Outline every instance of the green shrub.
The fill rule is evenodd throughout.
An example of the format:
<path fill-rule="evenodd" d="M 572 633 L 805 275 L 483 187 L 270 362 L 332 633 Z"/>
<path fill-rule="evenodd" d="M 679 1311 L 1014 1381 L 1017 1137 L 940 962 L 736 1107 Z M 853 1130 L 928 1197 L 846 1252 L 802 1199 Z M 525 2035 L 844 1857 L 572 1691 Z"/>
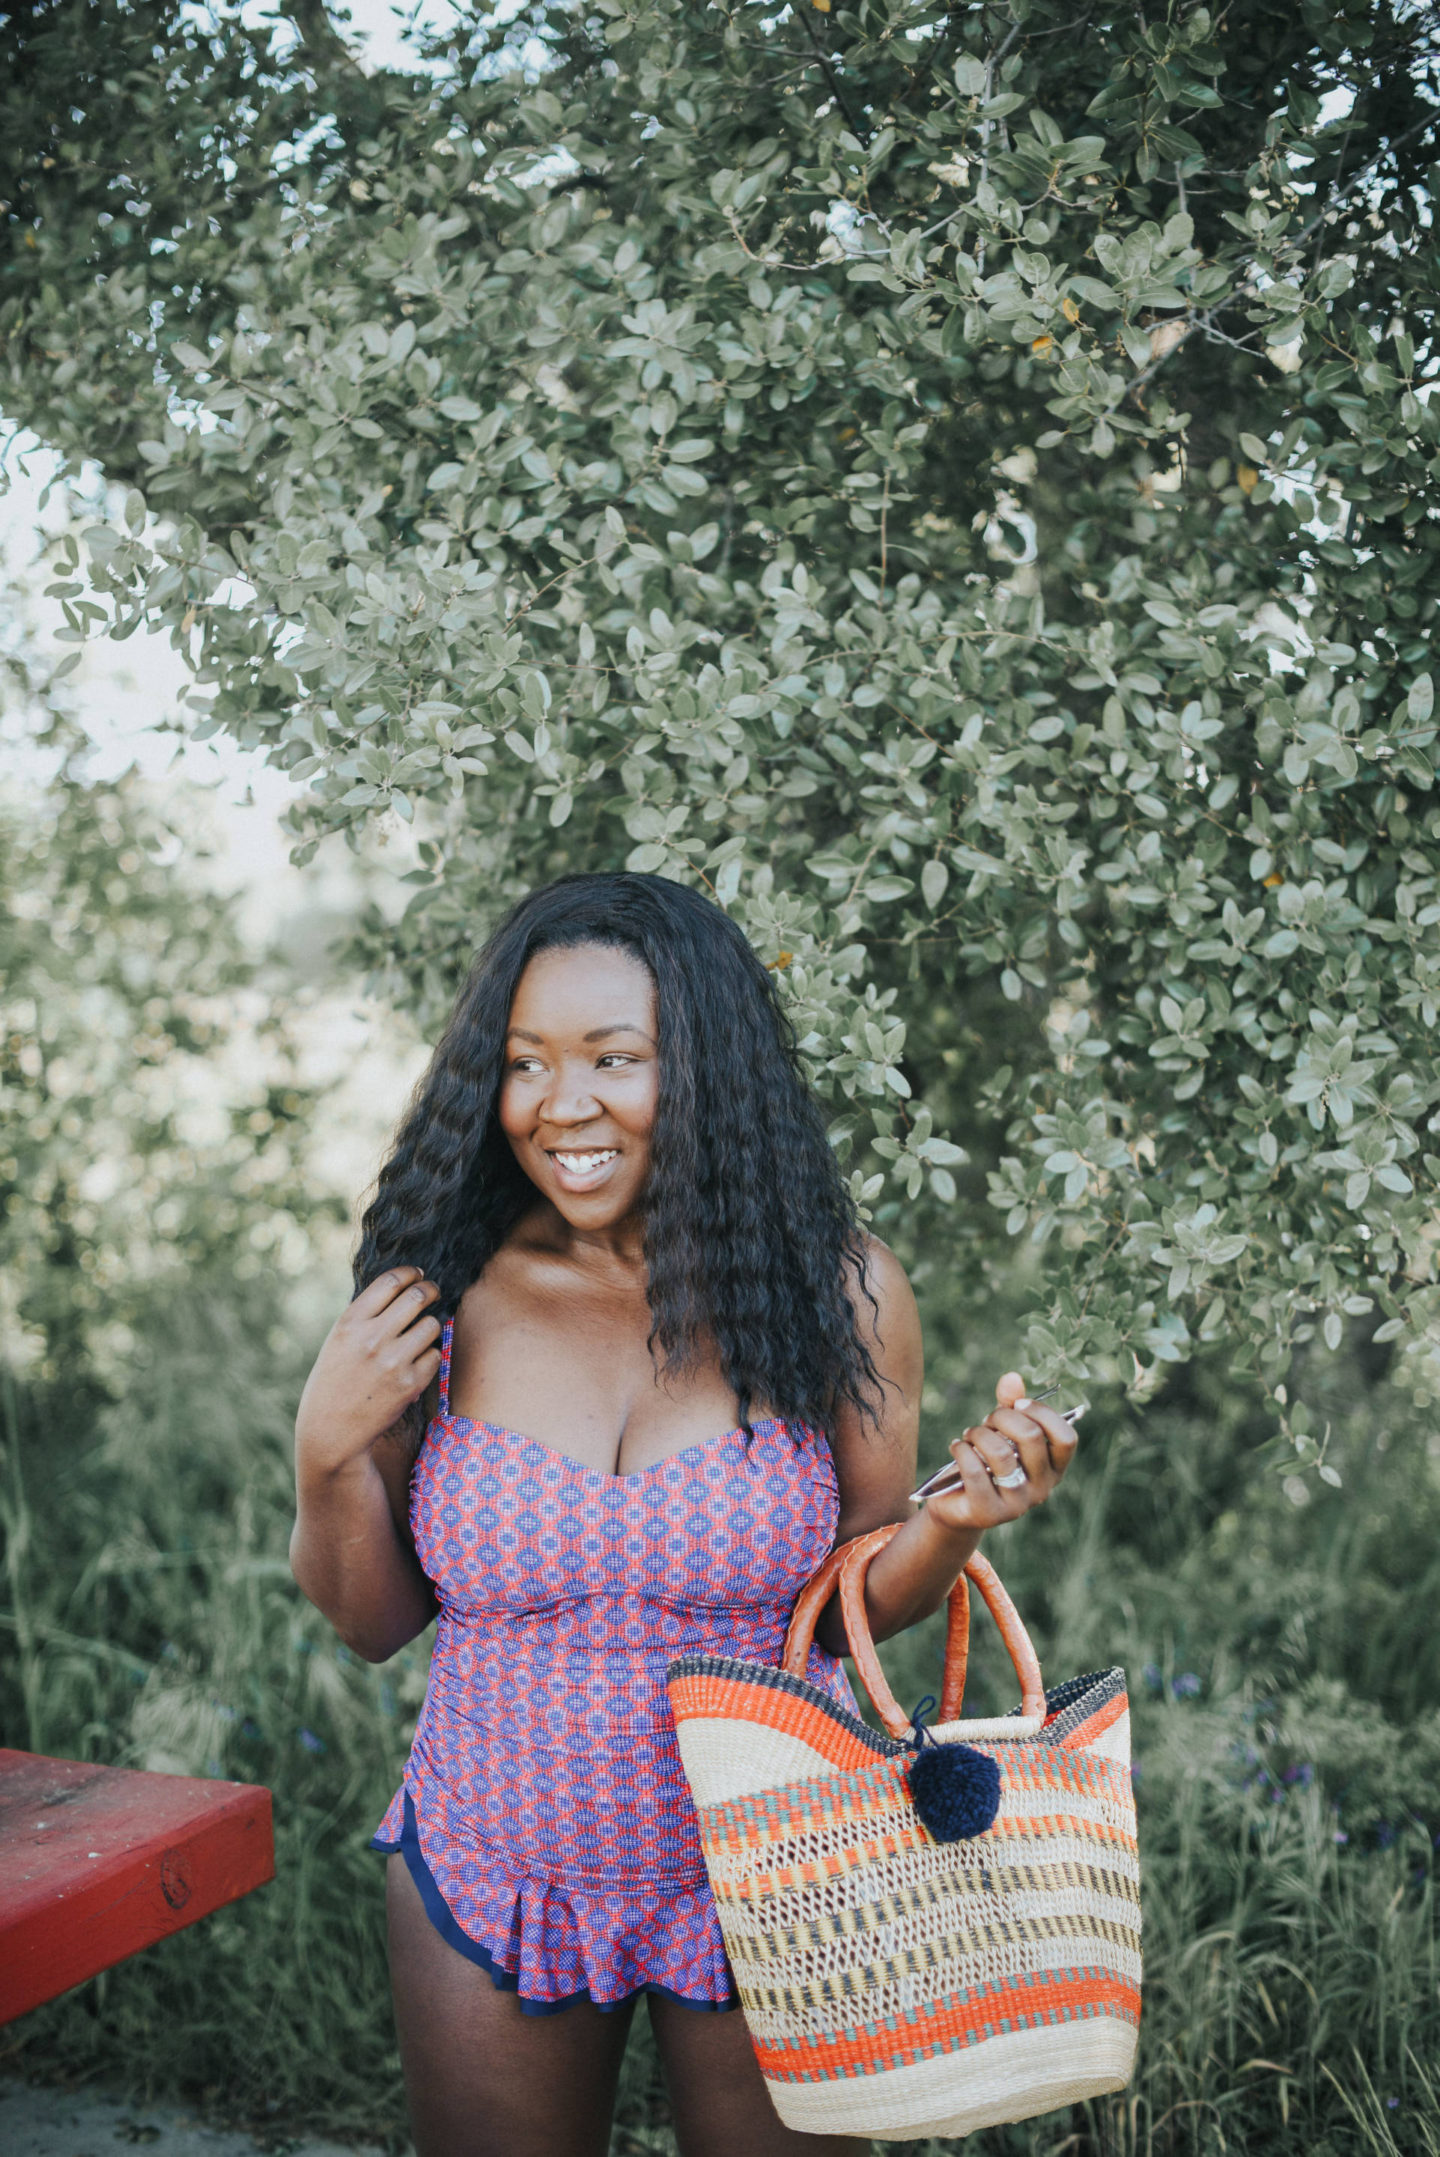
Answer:
<path fill-rule="evenodd" d="M 1168 0 L 1163 9 L 1012 0 L 940 11 L 927 1 L 551 0 L 457 9 L 419 66 L 367 74 L 319 0 L 270 18 L 178 0 L 53 0 L 0 14 L 0 380 L 7 411 L 114 491 L 84 533 L 56 543 L 63 641 L 164 629 L 193 671 L 186 718 L 291 774 L 300 851 L 384 817 L 414 821 L 421 848 L 407 915 L 371 923 L 371 964 L 430 1024 L 496 904 L 564 868 L 660 870 L 713 890 L 782 980 L 808 1056 L 845 1123 L 858 1190 L 924 1207 L 955 1275 L 1023 1230 L 1052 1240 L 1031 1353 L 1076 1375 L 1154 1384 L 1159 1366 L 1222 1339 L 1282 1384 L 1293 1348 L 1373 1311 L 1427 1358 L 1440 1347 L 1434 1244 L 1436 718 L 1432 647 L 1440 597 L 1433 208 L 1440 56 L 1433 9 L 1394 0 Z M 985 1044 L 995 1175 L 960 1180 L 974 1117 L 944 1083 L 977 1001 L 1010 1007 Z"/>

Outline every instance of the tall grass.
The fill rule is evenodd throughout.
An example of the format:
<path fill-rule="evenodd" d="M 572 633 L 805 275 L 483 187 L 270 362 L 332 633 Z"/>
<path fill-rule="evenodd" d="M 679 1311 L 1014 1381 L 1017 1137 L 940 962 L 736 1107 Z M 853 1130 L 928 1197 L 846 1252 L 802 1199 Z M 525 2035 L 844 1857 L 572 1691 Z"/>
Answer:
<path fill-rule="evenodd" d="M 1118 1659 L 1129 1667 L 1135 1707 L 1148 1969 L 1141 2072 L 1123 2097 L 982 2138 L 997 2157 L 1121 2157 L 1304 2148 L 1311 2157 L 1440 2157 L 1440 2028 L 1433 1864 L 1440 1800 L 1440 1495 L 1421 1420 L 1359 1352 L 1311 1370 L 1306 1385 L 1331 1416 L 1345 1488 L 1297 1505 L 1257 1458 L 1263 1431 L 1253 1401 L 1217 1368 L 1192 1368 L 1150 1412 L 1096 1414 L 1072 1485 L 1045 1515 L 997 1539 L 994 1554 L 1055 1676 Z M 0 2040 L 4 2066 L 45 2078 L 106 2077 L 144 2096 L 206 2101 L 257 2124 L 404 2143 L 403 2108 L 383 1971 L 381 1862 L 364 1847 L 397 1779 L 425 1678 L 423 1643 L 377 1672 L 346 1655 L 288 1578 L 289 1428 L 306 1346 L 265 1284 L 197 1280 L 155 1309 L 119 1404 L 84 1389 L 4 1393 L 0 1515 L 5 1540 L 0 1732 L 28 1749 L 266 1782 L 276 1793 L 278 1882 L 11 2027 Z M 625 2154 L 673 2150 L 653 2052 L 638 2021 L 613 2146 Z M 933 1690 L 939 1641 L 933 1623 L 885 1651 L 902 1698 Z M 933 1407 L 967 1411 L 983 1382 L 971 1357 L 945 1347 L 939 1321 Z M 977 1643 L 976 1700 L 1002 1704 L 1014 1690 L 984 1635 Z"/>

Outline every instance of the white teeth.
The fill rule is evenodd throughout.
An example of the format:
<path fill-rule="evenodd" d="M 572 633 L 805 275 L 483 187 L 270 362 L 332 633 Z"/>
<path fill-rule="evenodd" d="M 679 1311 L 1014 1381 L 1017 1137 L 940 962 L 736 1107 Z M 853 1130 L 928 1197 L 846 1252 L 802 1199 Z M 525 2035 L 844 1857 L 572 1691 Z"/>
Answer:
<path fill-rule="evenodd" d="M 567 1172 L 578 1175 L 587 1174 L 617 1157 L 618 1149 L 609 1149 L 590 1153 L 564 1153 L 557 1151 L 552 1156 Z"/>

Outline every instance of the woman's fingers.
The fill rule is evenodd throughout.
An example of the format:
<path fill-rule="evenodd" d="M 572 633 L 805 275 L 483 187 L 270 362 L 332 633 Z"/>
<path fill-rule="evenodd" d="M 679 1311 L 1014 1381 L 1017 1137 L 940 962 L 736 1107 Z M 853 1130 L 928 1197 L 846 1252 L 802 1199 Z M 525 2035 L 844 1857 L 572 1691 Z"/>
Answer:
<path fill-rule="evenodd" d="M 1021 1487 L 1009 1492 L 999 1487 L 989 1458 L 967 1439 L 956 1440 L 950 1449 L 963 1478 L 962 1484 L 927 1502 L 945 1525 L 954 1528 L 966 1527 L 984 1529 L 1001 1525 L 1023 1511 L 1028 1501 Z"/>
<path fill-rule="evenodd" d="M 1037 1419 L 1013 1409 L 996 1409 L 982 1423 L 966 1431 L 959 1442 L 972 1444 L 1003 1473 L 1012 1471 L 1018 1459 L 1023 1459 L 1028 1466 L 1038 1466 L 1046 1457 L 1046 1434 Z"/>
<path fill-rule="evenodd" d="M 406 1333 L 416 1319 L 439 1295 L 438 1287 L 414 1269 L 408 1269 L 409 1278 L 397 1285 L 387 1300 L 371 1318 L 370 1323 L 381 1340 Z"/>
<path fill-rule="evenodd" d="M 982 1428 L 974 1434 L 970 1450 L 990 1485 L 999 1509 L 994 1516 L 997 1521 L 1014 1518 L 1045 1492 L 1048 1481 L 1045 1464 L 1036 1458 L 1033 1443 L 1027 1448 L 1017 1446 L 999 1434 Z"/>
<path fill-rule="evenodd" d="M 1035 1496 L 1045 1494 L 1066 1470 L 1075 1450 L 1076 1436 L 1073 1426 L 1056 1413 L 1036 1407 L 1024 1413 L 1017 1409 L 996 1409 L 982 1425 L 969 1429 L 949 1448 L 957 1463 L 967 1451 L 1001 1489 L 1020 1491 L 1019 1476 Z"/>
<path fill-rule="evenodd" d="M 441 1329 L 439 1321 L 429 1313 L 417 1317 L 402 1330 L 390 1329 L 379 1336 L 372 1349 L 382 1367 L 394 1374 L 401 1383 L 408 1383 L 413 1369 L 426 1357 L 439 1355 L 437 1343 Z"/>
<path fill-rule="evenodd" d="M 354 1297 L 349 1308 L 350 1314 L 361 1319 L 374 1318 L 386 1310 L 396 1297 L 424 1279 L 421 1269 L 413 1266 L 396 1266 L 379 1275 Z"/>
<path fill-rule="evenodd" d="M 415 1358 L 410 1371 L 410 1397 L 412 1401 L 424 1393 L 438 1373 L 442 1359 L 439 1349 L 431 1348 L 425 1350 Z"/>
<path fill-rule="evenodd" d="M 422 1277 L 400 1290 L 384 1313 L 385 1322 L 397 1329 L 409 1329 L 414 1319 L 438 1297 L 439 1291 L 436 1285 Z"/>
<path fill-rule="evenodd" d="M 1003 1374 L 997 1382 L 996 1391 L 997 1404 L 1004 1409 L 1012 1406 L 1025 1394 L 1025 1382 L 1019 1373 L 1012 1371 Z"/>
<path fill-rule="evenodd" d="M 440 1354 L 440 1321 L 428 1312 L 401 1333 L 385 1333 L 375 1345 L 375 1351 L 388 1367 L 407 1382 L 412 1371 L 424 1356 Z"/>
<path fill-rule="evenodd" d="M 988 1421 L 992 1429 L 1008 1444 L 1032 1481 L 1048 1485 L 1054 1474 L 1051 1440 L 1046 1426 L 1042 1423 L 1038 1411 L 1022 1415 L 1019 1411 L 997 1412 Z"/>
<path fill-rule="evenodd" d="M 1043 1444 L 1046 1433 L 1040 1418 L 1040 1411 L 1032 1409 L 1023 1412 L 1017 1408 L 993 1410 L 981 1428 L 997 1433 L 1008 1441 L 1017 1444 L 1023 1442 Z"/>
<path fill-rule="evenodd" d="M 995 1409 L 987 1419 L 984 1427 L 997 1431 L 1023 1450 L 1036 1447 L 1042 1449 L 1034 1456 L 1037 1460 L 1047 1455 L 1057 1472 L 1069 1463 L 1076 1441 L 1075 1427 L 1059 1412 L 1047 1406 L 1027 1400 L 1008 1409 Z"/>
<path fill-rule="evenodd" d="M 997 1483 L 1018 1473 L 1029 1476 L 1038 1470 L 1044 1450 L 1043 1433 L 1022 1438 L 986 1425 L 966 1434 L 969 1445 L 982 1461 Z"/>
<path fill-rule="evenodd" d="M 297 1445 L 310 1463 L 322 1468 L 344 1467 L 371 1445 L 429 1388 L 439 1370 L 441 1322 L 433 1307 L 441 1291 L 414 1266 L 390 1267 L 363 1289 L 339 1315 L 308 1379 L 297 1419 Z"/>
<path fill-rule="evenodd" d="M 416 1319 L 440 1294 L 439 1288 L 415 1267 L 396 1267 L 379 1276 L 354 1298 L 345 1315 L 351 1330 L 360 1327 L 373 1338 L 384 1340 L 406 1331 Z"/>
<path fill-rule="evenodd" d="M 1015 1519 L 1051 1493 L 1073 1458 L 1077 1441 L 1076 1429 L 1061 1413 L 1027 1396 L 1020 1373 L 1008 1372 L 997 1382 L 997 1406 L 981 1424 L 968 1429 L 949 1447 L 958 1475 L 957 1481 L 926 1502 L 947 1526 L 983 1528 Z"/>
<path fill-rule="evenodd" d="M 1023 1412 L 1044 1430 L 1051 1462 L 1057 1474 L 1063 1473 L 1073 1456 L 1078 1435 L 1075 1425 L 1057 1410 L 1043 1404 L 1028 1403 Z"/>

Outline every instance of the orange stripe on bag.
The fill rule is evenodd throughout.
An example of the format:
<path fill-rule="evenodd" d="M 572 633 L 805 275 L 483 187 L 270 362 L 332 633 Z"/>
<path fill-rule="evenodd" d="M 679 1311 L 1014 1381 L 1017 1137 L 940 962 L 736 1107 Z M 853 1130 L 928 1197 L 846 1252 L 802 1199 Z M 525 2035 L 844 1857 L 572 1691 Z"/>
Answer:
<path fill-rule="evenodd" d="M 1107 1703 L 1068 1736 L 1063 1742 L 1067 1750 L 1077 1749 L 1091 1743 L 1128 1713 L 1128 1700 L 1123 1694 Z"/>
<path fill-rule="evenodd" d="M 959 2042 L 967 2046 L 1014 2030 L 1060 2024 L 1107 2011 L 1138 2027 L 1140 2007 L 1139 1987 L 1119 1979 L 1090 1972 L 1037 1985 L 1013 1984 L 989 1988 L 980 1996 L 936 2003 L 933 2008 L 915 2010 L 890 2024 L 868 2027 L 846 2037 L 820 2036 L 781 2043 L 755 2042 L 763 2073 L 790 2081 L 815 2079 L 817 2074 L 851 2076 L 881 2073 L 936 2055 Z"/>
<path fill-rule="evenodd" d="M 874 1748 L 850 1733 L 823 1709 L 768 1687 L 713 1675 L 691 1675 L 675 1680 L 669 1691 L 676 1724 L 701 1717 L 754 1722 L 799 1738 L 839 1768 L 859 1768 L 874 1760 Z"/>

